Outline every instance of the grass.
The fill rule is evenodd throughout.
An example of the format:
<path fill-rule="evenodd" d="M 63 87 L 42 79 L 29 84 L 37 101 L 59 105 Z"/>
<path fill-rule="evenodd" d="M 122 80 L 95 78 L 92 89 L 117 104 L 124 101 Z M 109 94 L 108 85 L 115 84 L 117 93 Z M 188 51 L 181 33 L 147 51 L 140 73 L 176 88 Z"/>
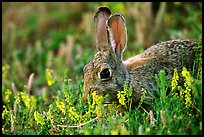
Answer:
<path fill-rule="evenodd" d="M 86 102 L 82 102 L 83 90 L 83 66 L 89 62 L 94 55 L 94 43 L 93 30 L 94 26 L 93 22 L 86 22 L 87 18 L 92 19 L 93 11 L 100 5 L 104 4 L 110 6 L 113 11 L 117 11 L 125 12 L 128 6 L 135 7 L 133 3 L 103 3 L 21 3 L 2 3 L 2 14 L 3 18 L 2 23 L 2 60 L 2 133 L 6 135 L 16 134 L 19 135 L 25 134 L 30 135 L 60 135 L 64 134 L 73 135 L 77 134 L 84 135 L 94 134 L 95 135 L 102 134 L 109 135 L 126 134 L 131 135 L 135 134 L 154 135 L 202 135 L 202 61 L 201 54 L 197 52 L 193 68 L 198 67 L 199 70 L 190 75 L 184 67 L 181 77 L 177 77 L 176 69 L 172 80 L 166 81 L 165 72 L 162 70 L 154 77 L 157 82 L 157 90 L 156 95 L 152 95 L 153 102 L 148 104 L 150 106 L 147 110 L 144 106 L 147 104 L 144 93 L 138 107 L 132 108 L 131 103 L 132 91 L 124 85 L 124 91 L 118 91 L 119 106 L 114 103 L 107 105 L 101 103 L 105 97 L 95 94 L 89 95 Z M 202 30 L 202 4 L 198 3 L 168 3 L 164 19 L 164 25 L 166 29 L 159 41 L 170 39 L 171 37 L 190 38 L 200 41 Z M 141 46 L 135 39 L 135 29 L 129 29 L 134 26 L 134 19 L 130 15 L 126 17 L 127 21 L 128 36 L 129 40 L 127 49 L 125 54 L 125 58 L 130 57 L 144 50 Z M 176 80 L 182 77 L 185 79 L 183 85 L 177 85 Z M 172 84 L 174 88 L 167 95 L 168 86 Z M 202 51 L 202 45 L 198 45 L 195 50 Z M 42 13 L 33 12 L 34 9 Z M 154 4 L 154 8 L 158 6 L 158 4 Z M 70 9 L 68 13 L 66 9 Z M 149 92 L 144 90 L 145 93 Z"/>
<path fill-rule="evenodd" d="M 55 89 L 58 87 L 57 95 L 49 99 L 46 95 L 42 96 L 38 96 L 28 95 L 28 91 L 26 90 L 19 92 L 14 96 L 11 90 L 7 89 L 3 93 L 3 100 L 7 105 L 3 105 L 3 114 L 2 112 L 3 125 L 2 130 L 4 134 L 88 134 L 113 134 L 111 135 L 120 134 L 198 134 L 202 134 L 202 107 L 201 103 L 202 97 L 202 85 L 201 81 L 192 78 L 190 83 L 182 85 L 183 90 L 189 89 L 189 91 L 178 90 L 179 94 L 174 92 L 167 95 L 166 92 L 170 82 L 165 80 L 165 73 L 162 69 L 159 74 L 155 77 L 158 84 L 158 95 L 153 97 L 154 101 L 149 110 L 145 110 L 141 105 L 135 108 L 128 107 L 125 112 L 120 110 L 124 106 L 130 106 L 130 101 L 128 101 L 131 97 L 131 90 L 124 89 L 124 93 L 126 100 L 118 106 L 116 104 L 104 105 L 102 103 L 103 97 L 95 94 L 95 93 L 92 94 L 93 102 L 90 101 L 90 95 L 87 102 L 82 102 L 82 96 L 83 92 L 82 83 L 82 79 L 78 84 L 73 84 L 72 81 L 66 78 L 61 82 L 51 83 L 49 88 Z M 46 82 L 53 81 L 52 77 L 49 77 Z M 142 98 L 140 104 L 145 103 Z M 122 95 L 117 97 L 120 101 Z M 188 98 L 192 103 L 186 102 Z M 185 77 L 186 83 L 189 77 Z M 188 73 L 186 69 L 182 71 Z M 7 104 L 14 104 L 14 106 L 10 105 Z"/>

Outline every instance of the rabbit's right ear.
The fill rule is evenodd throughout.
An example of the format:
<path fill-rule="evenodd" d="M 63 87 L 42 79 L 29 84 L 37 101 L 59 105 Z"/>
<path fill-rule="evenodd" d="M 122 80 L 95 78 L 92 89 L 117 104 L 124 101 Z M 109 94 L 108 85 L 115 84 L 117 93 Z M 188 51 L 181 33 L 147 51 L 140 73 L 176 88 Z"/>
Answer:
<path fill-rule="evenodd" d="M 96 42 L 97 50 L 104 51 L 108 50 L 109 46 L 108 45 L 108 36 L 107 32 L 106 23 L 107 20 L 111 14 L 111 12 L 109 8 L 105 6 L 102 6 L 98 8 L 95 13 L 94 18 L 95 23 L 96 37 Z"/>

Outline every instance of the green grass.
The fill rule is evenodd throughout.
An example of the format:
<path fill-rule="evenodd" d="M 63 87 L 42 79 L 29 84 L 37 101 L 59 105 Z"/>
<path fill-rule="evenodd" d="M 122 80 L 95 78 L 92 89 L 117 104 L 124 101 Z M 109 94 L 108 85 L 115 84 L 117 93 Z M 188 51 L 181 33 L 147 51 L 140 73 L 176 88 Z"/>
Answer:
<path fill-rule="evenodd" d="M 83 84 L 81 79 L 76 84 L 67 78 L 60 82 L 51 83 L 49 89 L 46 90 L 45 93 L 50 90 L 53 89 L 57 90 L 57 95 L 48 98 L 46 95 L 40 96 L 27 95 L 27 90 L 20 91 L 14 96 L 12 91 L 8 89 L 3 89 L 3 101 L 8 105 L 3 105 L 3 111 L 2 115 L 3 121 L 3 126 L 2 128 L 3 134 L 148 134 L 202 134 L 202 107 L 201 103 L 202 97 L 202 85 L 201 80 L 191 78 L 191 83 L 182 86 L 184 90 L 190 89 L 189 93 L 184 91 L 183 96 L 180 89 L 178 94 L 174 92 L 167 95 L 167 88 L 170 82 L 165 80 L 165 73 L 162 69 L 159 74 L 154 78 L 157 80 L 158 86 L 157 96 L 153 96 L 154 102 L 150 105 L 150 109 L 145 110 L 142 104 L 135 108 L 127 107 L 125 106 L 130 106 L 130 101 L 127 100 L 132 96 L 125 96 L 126 100 L 123 105 L 118 105 L 114 104 L 106 105 L 101 104 L 104 97 L 92 94 L 93 98 L 93 102 L 90 101 L 90 95 L 87 102 L 82 102 L 82 98 L 83 90 L 82 86 Z M 188 98 L 187 94 L 191 94 L 190 98 L 191 104 L 186 103 L 186 99 Z M 126 88 L 124 94 L 132 93 L 131 91 Z M 53 81 L 52 76 L 46 80 Z M 124 106 L 129 109 L 122 111 Z M 144 103 L 142 98 L 141 104 Z M 15 104 L 14 109 L 12 109 Z"/>
<path fill-rule="evenodd" d="M 126 134 L 131 135 L 135 134 L 156 135 L 154 134 L 171 135 L 202 135 L 202 61 L 201 54 L 197 52 L 194 62 L 193 68 L 198 67 L 199 69 L 189 76 L 188 72 L 184 69 L 186 75 L 181 75 L 185 80 L 186 84 L 180 85 L 173 84 L 175 88 L 167 94 L 168 86 L 172 84 L 172 80 L 166 81 L 165 72 L 161 70 L 155 77 L 157 83 L 156 94 L 152 96 L 154 102 L 148 103 L 150 107 L 146 108 L 145 94 L 143 95 L 138 107 L 131 107 L 131 103 L 132 91 L 124 85 L 124 92 L 118 92 L 118 99 L 121 104 L 117 105 L 114 103 L 108 105 L 102 104 L 103 97 L 93 94 L 88 96 L 87 102 L 82 102 L 83 90 L 83 67 L 94 57 L 95 49 L 95 36 L 93 33 L 94 27 L 92 15 L 95 9 L 99 6 L 104 4 L 109 6 L 115 12 L 123 12 L 127 20 L 128 40 L 128 46 L 124 56 L 126 58 L 135 55 L 145 50 L 141 46 L 135 39 L 135 21 L 126 11 L 127 7 L 131 8 L 135 4 L 129 3 L 109 3 L 106 2 L 102 3 L 8 3 L 2 3 L 2 14 L 3 18 L 2 27 L 2 88 L 2 133 L 8 135 L 15 134 L 19 135 L 26 134 L 43 135 L 64 134 L 68 135 L 77 134 L 85 135 L 92 134 L 96 135 L 101 134 Z M 164 17 L 164 25 L 166 29 L 159 37 L 158 41 L 168 40 L 172 37 L 186 38 L 190 38 L 201 41 L 202 25 L 201 11 L 202 7 L 202 3 L 167 3 L 167 11 Z M 202 51 L 202 45 L 198 45 L 195 50 Z M 156 8 L 159 4 L 154 4 L 154 13 Z M 28 78 L 33 73 L 34 77 Z M 91 19 L 87 24 L 87 18 Z M 144 93 L 149 92 L 144 90 Z M 33 11 L 39 11 L 40 13 Z M 91 100 L 92 96 L 93 102 Z"/>

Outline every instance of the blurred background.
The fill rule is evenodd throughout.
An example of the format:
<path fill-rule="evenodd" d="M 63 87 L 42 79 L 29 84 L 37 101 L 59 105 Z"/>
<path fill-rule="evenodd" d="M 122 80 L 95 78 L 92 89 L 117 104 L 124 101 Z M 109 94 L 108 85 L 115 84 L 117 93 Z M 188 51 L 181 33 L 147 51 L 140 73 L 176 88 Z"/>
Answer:
<path fill-rule="evenodd" d="M 197 40 L 201 40 L 202 30 L 202 3 L 196 2 L 161 2 L 112 2 L 58 2 L 60 3 L 54 2 L 8 2 L 10 3 L 3 2 L 2 5 L 2 82 L 3 88 L 10 88 L 12 82 L 15 84 L 18 90 L 23 90 L 29 78 L 30 74 L 34 73 L 34 78 L 31 91 L 33 95 L 42 88 L 47 87 L 46 74 L 46 69 L 52 70 L 52 74 L 56 79 L 58 81 L 62 81 L 64 77 L 70 78 L 73 82 L 82 81 L 83 84 L 83 67 L 93 58 L 95 51 L 95 32 L 93 16 L 96 9 L 100 6 L 104 5 L 109 6 L 113 13 L 117 12 L 122 13 L 126 20 L 128 35 L 128 43 L 127 48 L 124 54 L 124 59 L 135 55 L 142 52 L 151 45 L 164 41 L 177 38 L 188 38 Z"/>

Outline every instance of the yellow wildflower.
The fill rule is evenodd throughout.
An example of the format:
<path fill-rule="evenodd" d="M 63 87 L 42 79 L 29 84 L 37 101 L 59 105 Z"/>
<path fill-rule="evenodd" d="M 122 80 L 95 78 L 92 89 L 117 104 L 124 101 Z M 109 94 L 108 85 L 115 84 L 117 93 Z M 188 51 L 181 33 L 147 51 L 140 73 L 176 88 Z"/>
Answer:
<path fill-rule="evenodd" d="M 2 113 L 2 119 L 4 119 L 6 115 L 10 114 L 9 113 L 9 111 L 8 111 L 6 106 L 4 105 L 3 104 L 3 108 L 5 108 Z"/>
<path fill-rule="evenodd" d="M 122 91 L 118 91 L 117 97 L 119 100 L 119 102 L 121 105 L 125 105 L 125 99 L 126 101 L 125 96 L 125 95 L 120 92 Z"/>
<path fill-rule="evenodd" d="M 29 96 L 28 96 L 23 92 L 21 92 L 21 97 L 25 104 L 28 109 L 30 109 L 31 104 L 31 100 Z"/>
<path fill-rule="evenodd" d="M 91 107 L 95 109 L 94 112 L 96 114 L 99 116 L 101 116 L 102 110 L 102 105 L 101 104 L 103 100 L 103 96 L 97 95 L 95 90 L 92 94 L 93 102 Z"/>
<path fill-rule="evenodd" d="M 187 108 L 188 107 L 192 105 L 191 96 L 190 94 L 186 94 L 185 97 L 185 102 L 186 100 L 185 104 Z"/>
<path fill-rule="evenodd" d="M 185 91 L 183 88 L 182 94 L 183 92 L 182 97 L 184 96 L 185 98 L 185 103 L 186 107 L 188 107 L 192 105 L 191 96 L 191 90 L 190 86 L 193 81 L 193 78 L 191 76 L 189 71 L 186 71 L 188 70 L 184 67 L 182 71 L 182 75 L 185 79 L 185 84 L 184 82 Z M 185 97 L 184 95 L 185 93 Z"/>
<path fill-rule="evenodd" d="M 178 89 L 181 97 L 183 98 L 184 96 L 184 89 L 180 86 L 178 86 Z"/>
<path fill-rule="evenodd" d="M 96 94 L 96 92 L 95 90 L 92 94 L 93 102 L 93 106 L 95 104 L 99 104 L 102 100 L 102 96 Z"/>
<path fill-rule="evenodd" d="M 145 90 L 147 89 L 142 88 L 141 90 L 142 94 L 138 107 L 139 108 L 142 104 L 146 96 L 147 91 Z"/>
<path fill-rule="evenodd" d="M 175 67 L 173 77 L 171 83 L 172 91 L 177 87 L 178 83 L 179 76 L 178 75 L 177 69 Z"/>
<path fill-rule="evenodd" d="M 10 102 L 11 94 L 12 96 L 12 91 L 9 89 L 7 89 L 5 93 L 4 100 L 9 103 Z"/>
<path fill-rule="evenodd" d="M 87 111 L 86 112 L 82 117 L 82 120 L 83 122 L 87 120 L 88 116 L 89 118 L 91 113 L 90 109 Z"/>
<path fill-rule="evenodd" d="M 10 115 L 11 127 L 11 131 L 14 132 L 15 128 L 15 124 L 14 126 L 16 118 L 16 117 L 13 112 L 13 111 L 10 110 Z"/>
<path fill-rule="evenodd" d="M 53 115 L 52 114 L 53 104 L 50 104 L 49 107 L 49 109 L 47 113 L 47 119 L 51 119 L 52 121 Z"/>
<path fill-rule="evenodd" d="M 56 101 L 57 108 L 64 114 L 65 114 L 65 104 L 64 103 L 60 101 L 59 97 Z"/>
<path fill-rule="evenodd" d="M 71 119 L 73 120 L 77 120 L 79 117 L 80 116 L 76 113 L 76 109 L 74 107 L 70 107 L 69 111 L 68 109 L 69 114 L 68 114 Z"/>
<path fill-rule="evenodd" d="M 45 124 L 43 116 L 36 111 L 34 113 L 34 118 L 37 123 L 37 125 L 44 125 Z"/>
<path fill-rule="evenodd" d="M 56 78 L 52 76 L 52 70 L 48 69 L 47 68 L 45 74 L 48 85 L 49 86 L 53 85 L 56 81 L 55 79 Z"/>
<path fill-rule="evenodd" d="M 186 71 L 188 70 L 184 67 L 183 66 L 182 75 L 185 79 L 186 83 L 189 85 L 193 82 L 193 78 L 191 76 L 189 71 Z"/>
<path fill-rule="evenodd" d="M 185 95 L 185 99 L 186 103 L 185 101 L 186 108 L 187 107 L 191 106 L 192 103 L 191 98 L 191 93 L 190 95 L 191 90 L 187 84 L 185 82 L 185 85 L 186 89 L 184 91 Z"/>
<path fill-rule="evenodd" d="M 124 85 L 124 93 L 126 96 L 128 98 L 132 96 L 132 88 L 131 86 L 128 90 L 127 84 L 126 86 L 126 82 Z"/>
<path fill-rule="evenodd" d="M 111 129 L 111 135 L 118 135 L 118 130 L 117 129 L 113 129 L 112 131 Z"/>

